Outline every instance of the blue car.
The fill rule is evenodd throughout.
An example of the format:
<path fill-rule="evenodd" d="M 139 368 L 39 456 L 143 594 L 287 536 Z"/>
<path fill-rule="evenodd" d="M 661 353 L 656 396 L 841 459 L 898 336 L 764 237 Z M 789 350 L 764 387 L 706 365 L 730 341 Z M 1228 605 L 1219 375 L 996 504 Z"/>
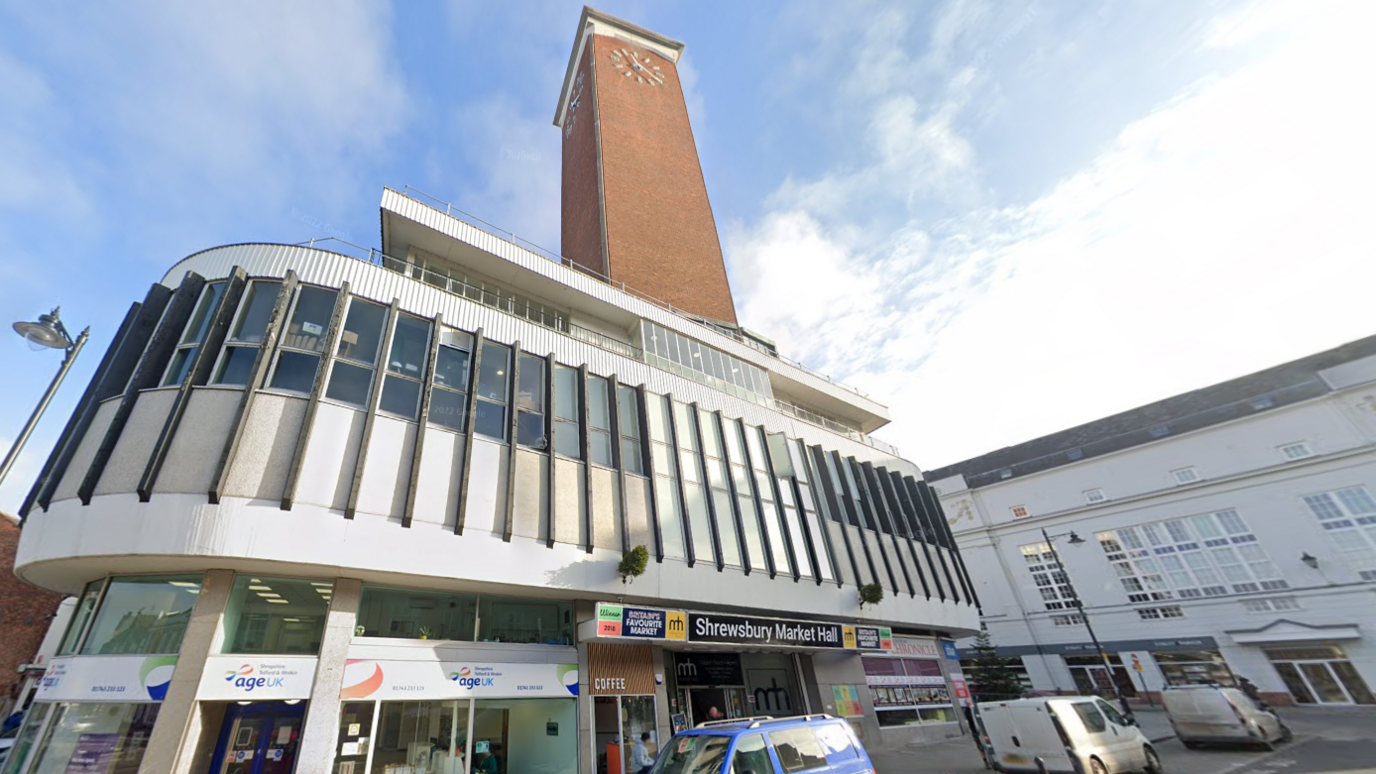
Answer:
<path fill-rule="evenodd" d="M 792 774 L 796 772 L 816 772 L 820 774 L 875 774 L 870 758 L 846 721 L 827 715 L 808 715 L 786 718 L 757 717 L 708 722 L 676 735 L 662 748 L 650 774 Z"/>

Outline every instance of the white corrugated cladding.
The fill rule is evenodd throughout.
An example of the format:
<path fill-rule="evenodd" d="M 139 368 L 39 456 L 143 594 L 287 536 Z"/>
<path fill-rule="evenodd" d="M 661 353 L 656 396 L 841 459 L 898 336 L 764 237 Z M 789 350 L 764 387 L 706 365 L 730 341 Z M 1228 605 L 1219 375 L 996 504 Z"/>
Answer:
<path fill-rule="evenodd" d="M 227 277 L 236 265 L 251 277 L 280 278 L 293 269 L 302 282 L 336 288 L 348 281 L 351 293 L 388 305 L 394 297 L 403 311 L 428 318 L 442 312 L 445 325 L 468 331 L 482 330 L 486 338 L 509 345 L 519 341 L 523 350 L 538 355 L 553 353 L 560 363 L 576 366 L 586 363 L 590 372 L 605 376 L 616 375 L 621 384 L 644 385 L 651 393 L 672 394 L 675 400 L 734 417 L 805 442 L 918 477 L 921 471 L 912 463 L 856 441 L 700 383 L 583 342 L 569 336 L 358 259 L 324 250 L 297 246 L 261 244 L 240 244 L 205 250 L 179 261 L 162 281 L 173 288 L 189 270 L 211 280 Z"/>

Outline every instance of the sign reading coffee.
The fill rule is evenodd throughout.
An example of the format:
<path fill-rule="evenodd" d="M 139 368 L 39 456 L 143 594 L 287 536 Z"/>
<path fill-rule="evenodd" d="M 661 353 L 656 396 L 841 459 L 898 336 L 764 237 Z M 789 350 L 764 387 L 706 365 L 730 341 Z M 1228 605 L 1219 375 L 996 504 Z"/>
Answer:
<path fill-rule="evenodd" d="M 741 616 L 689 613 L 688 641 L 696 642 L 783 645 L 787 646 L 843 648 L 842 626 L 838 624 L 811 622 L 797 622 Z"/>

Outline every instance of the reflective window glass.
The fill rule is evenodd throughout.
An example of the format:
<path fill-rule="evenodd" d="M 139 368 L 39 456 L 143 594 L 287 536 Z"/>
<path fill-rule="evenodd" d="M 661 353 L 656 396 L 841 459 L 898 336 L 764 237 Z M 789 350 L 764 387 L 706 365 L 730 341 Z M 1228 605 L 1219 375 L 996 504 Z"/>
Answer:
<path fill-rule="evenodd" d="M 258 354 L 258 347 L 239 347 L 231 346 L 226 348 L 219 367 L 214 383 L 230 386 L 242 386 L 246 385 L 254 363 Z"/>
<path fill-rule="evenodd" d="M 281 284 L 274 282 L 253 281 L 250 285 L 245 298 L 241 303 L 237 319 L 229 337 L 231 341 L 256 344 L 261 343 Z"/>
<path fill-rule="evenodd" d="M 505 440 L 505 406 L 479 400 L 476 405 L 474 430 L 478 434 L 499 440 Z"/>
<path fill-rule="evenodd" d="M 359 408 L 366 408 L 370 392 L 373 374 L 372 370 L 340 361 L 336 361 L 330 379 L 326 394 L 328 398 L 353 405 Z"/>
<path fill-rule="evenodd" d="M 201 575 L 181 576 L 144 576 L 112 578 L 81 650 L 83 655 L 138 654 L 166 654 L 177 653 L 200 587 Z"/>
<path fill-rule="evenodd" d="M 455 641 L 473 641 L 477 618 L 477 596 L 469 594 L 364 586 L 355 628 L 362 627 L 361 636 L 410 639 L 425 639 Z"/>
<path fill-rule="evenodd" d="M 562 645 L 576 644 L 571 603 L 551 600 L 482 596 L 479 601 L 479 641 L 490 642 Z"/>
<path fill-rule="evenodd" d="M 319 356 L 284 350 L 280 353 L 271 383 L 271 388 L 303 394 L 309 394 L 313 387 L 319 364 Z"/>
<path fill-rule="evenodd" d="M 67 655 L 75 653 L 86 625 L 95 609 L 104 581 L 103 579 L 88 583 L 77 601 L 73 611 L 72 617 L 58 651 L 58 655 Z"/>
<path fill-rule="evenodd" d="M 336 291 L 313 287 L 302 287 L 299 292 L 286 333 L 282 341 L 282 346 L 317 353 L 323 352 L 337 297 Z"/>
<path fill-rule="evenodd" d="M 382 393 L 379 402 L 379 410 L 384 412 L 401 416 L 410 419 L 415 419 L 419 408 L 421 386 L 420 382 L 401 378 L 393 375 L 388 375 L 385 379 Z"/>
<path fill-rule="evenodd" d="M 340 357 L 371 365 L 376 363 L 377 355 L 385 324 L 388 311 L 387 307 L 355 297 L 350 300 L 349 309 L 340 337 L 336 354 Z"/>
<path fill-rule="evenodd" d="M 470 355 L 467 351 L 441 345 L 437 357 L 435 380 L 435 384 L 466 392 L 468 388 Z"/>
<path fill-rule="evenodd" d="M 507 372 L 509 349 L 503 345 L 486 342 L 483 346 L 478 379 L 478 397 L 498 401 L 505 405 L 507 398 Z"/>
<path fill-rule="evenodd" d="M 225 640 L 222 652 L 241 654 L 314 654 L 318 652 L 325 621 L 333 591 L 333 581 L 240 575 L 236 579 L 224 616 Z"/>
<path fill-rule="evenodd" d="M 517 396 L 517 407 L 522 410 L 543 413 L 545 398 L 545 384 L 544 373 L 546 364 L 545 359 L 521 352 Z"/>
<path fill-rule="evenodd" d="M 464 431 L 464 417 L 466 412 L 467 398 L 465 394 L 437 388 L 432 393 L 428 419 L 432 423 L 460 432 Z"/>
<path fill-rule="evenodd" d="M 428 348 L 431 325 L 428 321 L 408 315 L 400 314 L 397 319 L 387 362 L 387 371 L 418 380 L 423 377 Z"/>

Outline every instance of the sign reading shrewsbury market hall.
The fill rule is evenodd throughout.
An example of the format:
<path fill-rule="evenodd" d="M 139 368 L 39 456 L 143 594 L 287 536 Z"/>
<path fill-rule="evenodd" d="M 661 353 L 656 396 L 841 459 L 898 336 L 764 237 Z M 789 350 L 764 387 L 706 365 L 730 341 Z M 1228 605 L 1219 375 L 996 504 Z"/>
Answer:
<path fill-rule="evenodd" d="M 598 603 L 597 636 L 604 637 L 675 640 L 691 642 L 743 644 L 862 650 L 891 650 L 893 646 L 891 631 L 885 627 L 852 626 L 827 622 L 788 620 L 747 616 L 650 609 L 607 603 Z"/>

